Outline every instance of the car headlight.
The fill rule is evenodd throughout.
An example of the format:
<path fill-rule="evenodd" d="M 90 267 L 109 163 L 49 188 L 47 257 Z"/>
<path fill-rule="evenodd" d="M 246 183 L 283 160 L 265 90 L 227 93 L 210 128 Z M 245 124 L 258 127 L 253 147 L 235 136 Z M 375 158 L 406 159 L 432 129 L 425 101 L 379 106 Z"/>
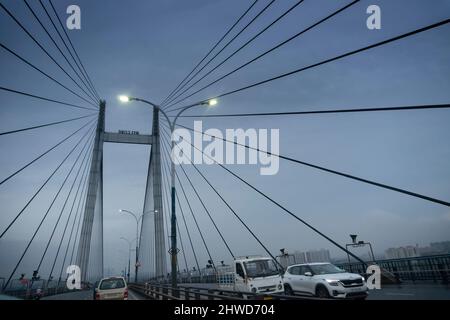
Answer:
<path fill-rule="evenodd" d="M 326 279 L 326 282 L 331 286 L 338 286 L 339 284 L 340 283 L 336 280 L 334 280 Z"/>

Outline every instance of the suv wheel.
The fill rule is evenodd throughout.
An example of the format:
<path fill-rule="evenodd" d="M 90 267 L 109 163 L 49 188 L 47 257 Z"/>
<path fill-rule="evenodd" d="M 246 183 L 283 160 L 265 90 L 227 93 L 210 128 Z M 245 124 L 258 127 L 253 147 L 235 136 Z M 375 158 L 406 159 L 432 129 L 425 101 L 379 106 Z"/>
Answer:
<path fill-rule="evenodd" d="M 284 289 L 285 295 L 292 296 L 294 295 L 294 293 L 292 289 L 289 284 L 285 284 L 284 287 Z"/>
<path fill-rule="evenodd" d="M 316 297 L 321 298 L 328 298 L 330 297 L 327 288 L 322 285 L 318 285 L 316 289 Z"/>

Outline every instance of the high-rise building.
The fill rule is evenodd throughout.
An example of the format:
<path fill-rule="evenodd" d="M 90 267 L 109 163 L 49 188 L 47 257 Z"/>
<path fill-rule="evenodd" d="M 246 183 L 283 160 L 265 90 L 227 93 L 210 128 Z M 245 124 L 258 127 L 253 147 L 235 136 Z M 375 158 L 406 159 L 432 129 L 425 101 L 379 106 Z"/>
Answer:
<path fill-rule="evenodd" d="M 322 262 L 330 262 L 330 255 L 329 250 L 323 249 L 319 249 L 321 250 L 312 250 L 304 252 L 295 251 L 294 254 L 296 264 L 297 263 L 301 263 Z"/>
<path fill-rule="evenodd" d="M 415 246 L 410 246 L 412 245 L 402 247 L 392 248 L 385 250 L 385 257 L 388 259 L 395 259 L 415 257 L 422 256 L 444 254 L 450 253 L 450 241 L 444 241 L 442 242 L 436 242 L 432 243 L 428 246 L 424 247 L 420 247 L 416 244 Z"/>
<path fill-rule="evenodd" d="M 438 254 L 445 254 L 450 253 L 450 241 L 445 241 L 443 242 L 435 242 L 430 244 L 429 248 L 432 249 L 429 251 L 431 251 Z"/>
<path fill-rule="evenodd" d="M 418 245 L 414 246 L 409 246 L 394 248 L 390 248 L 385 251 L 385 255 L 387 259 L 396 259 L 405 258 L 416 257 L 420 256 L 420 251 Z"/>

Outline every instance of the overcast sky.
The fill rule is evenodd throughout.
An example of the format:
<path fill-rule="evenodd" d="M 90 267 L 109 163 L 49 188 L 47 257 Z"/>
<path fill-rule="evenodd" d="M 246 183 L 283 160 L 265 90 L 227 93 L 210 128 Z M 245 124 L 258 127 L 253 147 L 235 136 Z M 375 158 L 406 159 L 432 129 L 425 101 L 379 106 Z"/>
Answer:
<path fill-rule="evenodd" d="M 101 96 L 106 100 L 106 130 L 114 132 L 124 129 L 147 133 L 151 132 L 152 110 L 145 105 L 135 103 L 124 106 L 117 101 L 117 94 L 125 93 L 160 103 L 245 10 L 252 1 L 227 0 L 77 1 L 53 0 L 61 17 L 65 17 L 67 5 L 76 4 L 82 9 L 81 29 L 68 32 Z M 203 128 L 276 128 L 280 130 L 280 154 L 448 201 L 450 197 L 450 143 L 450 110 L 425 110 L 421 111 L 269 117 L 204 119 Z M 450 99 L 450 26 L 446 25 L 418 35 L 221 99 L 215 110 L 194 109 L 190 114 L 288 111 L 448 103 Z M 361 240 L 370 241 L 378 254 L 389 247 L 418 244 L 423 246 L 435 241 L 449 240 L 450 211 L 447 207 L 329 174 L 281 160 L 279 173 L 274 176 L 260 176 L 258 165 L 234 165 L 230 168 L 342 245 L 350 241 L 349 234 L 356 233 Z M 195 102 L 443 20 L 450 16 L 450 0 L 413 0 L 379 1 L 363 1 L 251 65 L 184 102 Z M 104 218 L 105 266 L 119 272 L 127 262 L 127 246 L 119 237 L 134 237 L 134 220 L 117 212 L 120 208 L 142 212 L 150 148 L 145 146 L 104 144 Z M 274 254 L 284 247 L 289 251 L 327 248 L 335 258 L 344 255 L 340 251 L 216 166 L 199 167 Z M 200 83 L 206 84 L 350 2 L 342 0 L 306 0 L 265 34 Z M 0 137 L 0 179 L 6 177 L 77 128 L 86 120 Z M 2 231 L 71 148 L 71 144 L 65 144 L 0 187 L 0 224 Z M 1 91 L 0 126 L 3 131 L 84 115 L 90 113 Z M 63 170 L 32 204 L 0 243 L 0 277 L 9 274 L 48 206 L 69 167 L 64 166 Z M 0 53 L 0 86 L 79 104 L 87 105 L 2 49 Z M 191 167 L 185 167 L 236 255 L 265 254 L 262 249 Z M 0 11 L 0 41 L 72 88 L 70 81 L 6 14 Z M 188 184 L 183 180 L 214 259 L 229 261 L 230 256 Z M 60 62 L 65 63 L 22 1 L 4 0 L 3 4 L 38 38 Z M 291 0 L 277 1 L 220 56 L 224 58 L 297 1 Z M 63 200 L 59 200 L 25 259 L 23 270 L 34 267 L 42 251 Z M 372 4 L 379 4 L 382 14 L 382 30 L 368 30 L 366 8 Z M 207 256 L 190 215 L 187 219 L 201 265 L 206 264 Z M 189 265 L 195 265 L 184 230 L 182 235 Z M 50 28 L 37 1 L 28 1 Z M 260 0 L 245 22 L 270 1 Z M 193 118 L 184 118 L 179 123 L 193 127 Z M 49 264 L 54 254 L 53 248 L 44 265 Z"/>

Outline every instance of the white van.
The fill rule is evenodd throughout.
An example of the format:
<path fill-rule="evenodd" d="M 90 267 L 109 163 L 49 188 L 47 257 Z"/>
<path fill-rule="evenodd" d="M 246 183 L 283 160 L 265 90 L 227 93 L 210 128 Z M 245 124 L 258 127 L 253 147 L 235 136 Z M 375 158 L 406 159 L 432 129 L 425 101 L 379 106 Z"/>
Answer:
<path fill-rule="evenodd" d="M 100 280 L 98 284 L 94 289 L 94 300 L 128 300 L 128 291 L 127 284 L 124 277 L 110 277 L 108 278 L 104 278 Z"/>
<path fill-rule="evenodd" d="M 239 257 L 234 260 L 233 266 L 221 267 L 217 267 L 218 276 L 217 276 L 219 288 L 226 290 L 238 291 L 243 293 L 266 294 L 284 293 L 284 289 L 282 275 L 277 267 L 276 263 L 272 258 L 256 256 L 252 257 L 247 256 L 245 257 Z"/>

